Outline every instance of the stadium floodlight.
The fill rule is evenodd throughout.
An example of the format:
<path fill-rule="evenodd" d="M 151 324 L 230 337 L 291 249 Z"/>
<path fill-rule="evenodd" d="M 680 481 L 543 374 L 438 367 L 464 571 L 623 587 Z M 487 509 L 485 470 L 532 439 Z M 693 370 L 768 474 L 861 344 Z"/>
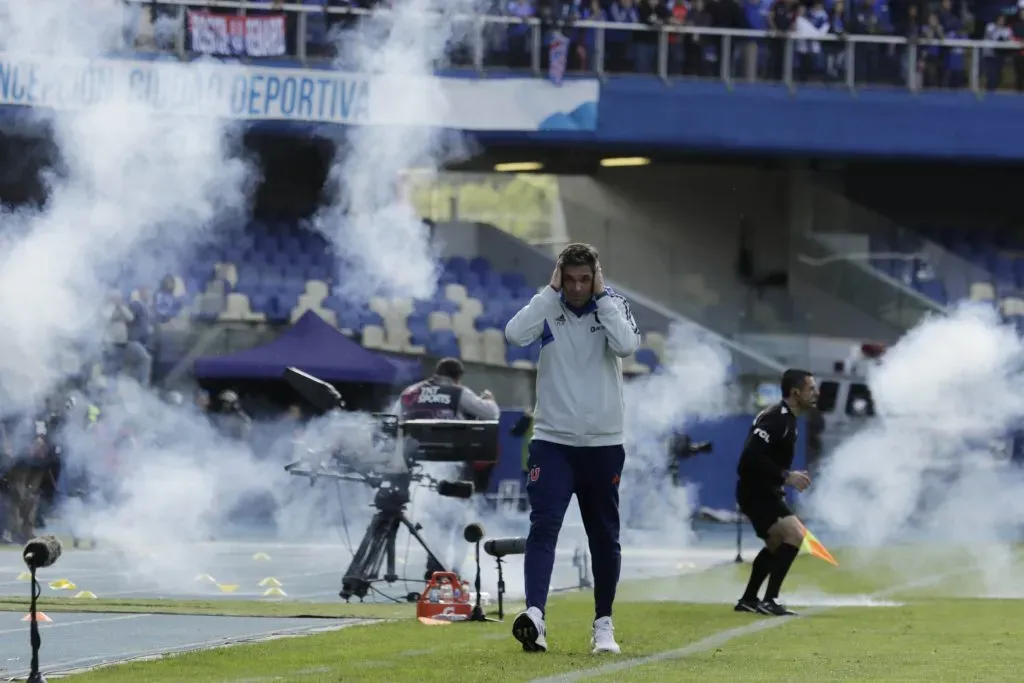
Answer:
<path fill-rule="evenodd" d="M 610 158 L 604 158 L 600 160 L 600 165 L 607 168 L 626 167 L 636 167 L 650 165 L 651 159 L 644 157 L 614 157 Z"/>
<path fill-rule="evenodd" d="M 505 163 L 499 163 L 494 166 L 495 172 L 534 172 L 543 169 L 543 164 L 539 162 L 507 162 Z"/>

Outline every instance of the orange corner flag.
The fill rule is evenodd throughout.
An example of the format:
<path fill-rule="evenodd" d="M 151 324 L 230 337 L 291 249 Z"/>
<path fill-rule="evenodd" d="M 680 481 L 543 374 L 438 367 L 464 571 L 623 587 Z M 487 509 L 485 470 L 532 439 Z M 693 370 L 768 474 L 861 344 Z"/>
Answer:
<path fill-rule="evenodd" d="M 800 554 L 808 554 L 819 558 L 837 567 L 838 563 L 830 553 L 806 527 L 803 527 L 804 531 L 804 537 L 800 549 Z"/>

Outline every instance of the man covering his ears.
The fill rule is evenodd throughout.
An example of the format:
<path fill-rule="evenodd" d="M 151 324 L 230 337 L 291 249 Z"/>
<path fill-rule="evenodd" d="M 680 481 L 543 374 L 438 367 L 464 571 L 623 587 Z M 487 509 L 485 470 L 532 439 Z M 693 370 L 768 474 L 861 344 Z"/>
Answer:
<path fill-rule="evenodd" d="M 573 494 L 577 497 L 592 556 L 595 608 L 592 636 L 593 653 L 621 651 L 614 637 L 611 615 L 620 569 L 618 487 L 625 457 L 623 428 L 624 416 L 622 360 L 635 352 L 640 344 L 640 332 L 625 298 L 606 287 L 596 249 L 586 244 L 569 244 L 560 255 L 549 284 L 507 323 L 505 334 L 509 343 L 525 347 L 540 339 L 533 435 L 529 447 L 527 485 L 531 524 L 525 555 L 526 611 L 517 616 L 512 631 L 526 651 L 547 651 L 545 611 L 559 530 Z"/>

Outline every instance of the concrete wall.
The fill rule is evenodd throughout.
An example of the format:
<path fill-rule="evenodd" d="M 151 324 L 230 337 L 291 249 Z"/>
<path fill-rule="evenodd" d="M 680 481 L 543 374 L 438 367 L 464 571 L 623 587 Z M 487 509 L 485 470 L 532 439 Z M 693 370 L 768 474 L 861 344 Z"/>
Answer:
<path fill-rule="evenodd" d="M 697 164 L 604 170 L 596 176 L 560 177 L 559 184 L 569 238 L 590 243 L 599 249 L 607 272 L 632 289 L 729 337 L 744 333 L 796 331 L 811 334 L 892 339 L 901 331 L 801 278 L 791 268 L 800 234 L 813 226 L 810 176 L 798 170 Z M 737 261 L 741 245 L 745 245 L 752 257 L 754 274 L 788 270 L 791 279 L 788 290 L 771 290 L 761 299 L 737 275 Z"/>

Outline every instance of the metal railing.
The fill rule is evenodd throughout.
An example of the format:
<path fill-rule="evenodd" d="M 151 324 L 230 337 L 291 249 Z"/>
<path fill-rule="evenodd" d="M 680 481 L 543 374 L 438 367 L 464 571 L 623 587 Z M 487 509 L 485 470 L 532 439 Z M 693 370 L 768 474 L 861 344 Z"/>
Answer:
<path fill-rule="evenodd" d="M 795 90 L 802 82 L 818 81 L 854 90 L 864 85 L 890 85 L 916 92 L 926 87 L 967 88 L 978 94 L 1000 87 L 1011 52 L 1024 52 L 1022 43 L 966 40 L 929 40 L 880 35 L 837 35 L 797 36 L 765 31 L 674 25 L 653 28 L 645 25 L 582 20 L 564 23 L 542 23 L 539 19 L 502 16 L 445 14 L 445 18 L 465 40 L 465 50 L 452 66 L 483 72 L 510 69 L 545 76 L 548 38 L 556 30 L 580 39 L 591 49 L 580 64 L 576 53 L 570 57 L 569 72 L 602 76 L 640 72 L 661 78 L 665 82 L 683 76 L 711 77 L 729 84 L 778 81 Z M 284 4 L 272 8 L 269 3 L 233 0 L 127 0 L 125 6 L 148 11 L 162 11 L 177 19 L 172 42 L 155 45 L 158 50 L 172 51 L 184 57 L 189 54 L 185 15 L 186 8 L 265 12 L 270 9 L 294 14 L 294 54 L 287 55 L 302 63 L 329 62 L 335 58 L 331 40 L 310 41 L 310 21 L 338 22 L 346 15 L 368 15 L 368 10 L 332 7 L 321 4 Z M 516 32 L 515 50 L 508 50 L 508 31 L 525 26 L 529 32 Z M 1017 75 L 1018 88 L 1024 89 L 1024 73 Z"/>

